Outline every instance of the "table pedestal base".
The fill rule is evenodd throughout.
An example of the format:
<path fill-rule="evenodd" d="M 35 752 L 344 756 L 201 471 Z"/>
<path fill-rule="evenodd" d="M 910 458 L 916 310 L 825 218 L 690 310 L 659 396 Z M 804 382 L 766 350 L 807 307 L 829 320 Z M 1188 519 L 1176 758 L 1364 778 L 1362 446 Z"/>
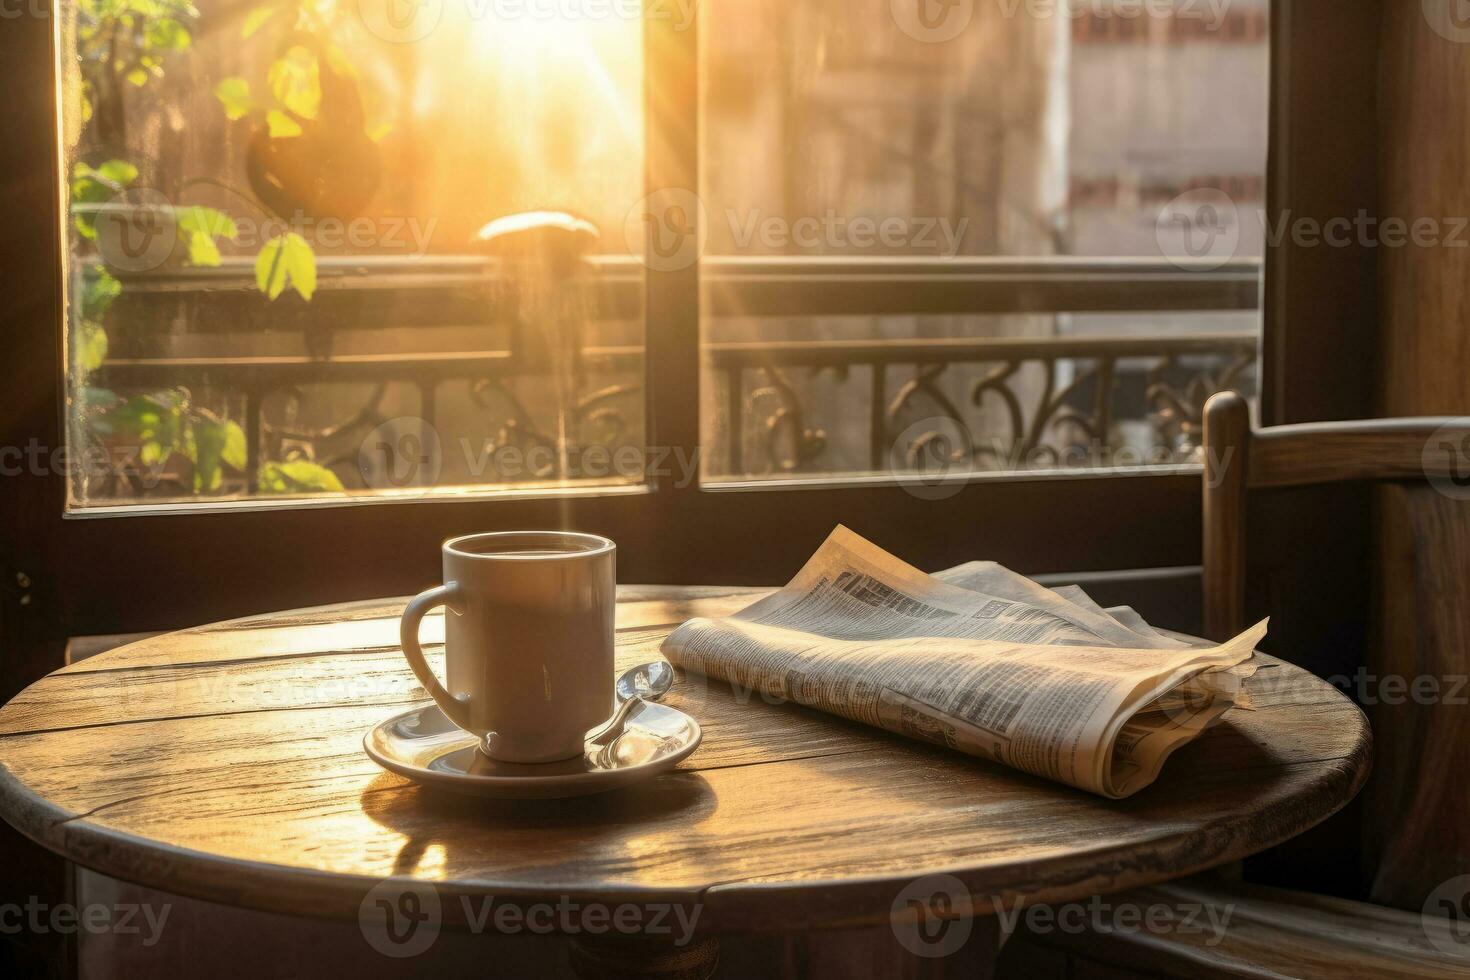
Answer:
<path fill-rule="evenodd" d="M 658 978 L 662 980 L 710 980 L 718 965 L 720 945 L 717 939 L 696 940 L 683 946 L 677 946 L 668 938 L 618 937 L 578 937 L 571 942 L 571 965 L 576 976 L 582 980 L 633 980 L 637 978 Z"/>
<path fill-rule="evenodd" d="M 678 948 L 668 938 L 618 937 L 578 937 L 571 942 L 571 965 L 579 980 L 632 980 L 639 977 L 666 980 L 710 980 L 723 965 L 722 977 L 759 976 L 795 980 L 991 980 L 1000 943 L 999 921 L 985 916 L 967 924 L 967 940 L 959 947 L 933 959 L 920 956 L 901 946 L 890 927 L 823 930 L 794 935 L 734 935 L 700 940 Z"/>

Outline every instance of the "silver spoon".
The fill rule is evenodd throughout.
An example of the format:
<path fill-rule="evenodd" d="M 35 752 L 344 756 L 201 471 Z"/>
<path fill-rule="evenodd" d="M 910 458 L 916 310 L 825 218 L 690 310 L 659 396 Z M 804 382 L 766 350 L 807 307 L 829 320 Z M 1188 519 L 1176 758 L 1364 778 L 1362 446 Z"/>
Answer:
<path fill-rule="evenodd" d="M 637 697 L 647 701 L 660 701 L 668 692 L 674 683 L 674 670 L 667 661 L 658 661 L 632 668 L 621 675 L 616 683 L 617 700 L 621 703 Z"/>
<path fill-rule="evenodd" d="M 608 723 L 595 733 L 588 736 L 587 742 L 598 745 L 608 745 L 623 733 L 628 718 L 637 707 L 645 702 L 655 702 L 661 700 L 672 687 L 674 676 L 673 668 L 664 660 L 635 667 L 625 672 L 616 682 L 616 693 L 620 706 L 618 711 Z"/>

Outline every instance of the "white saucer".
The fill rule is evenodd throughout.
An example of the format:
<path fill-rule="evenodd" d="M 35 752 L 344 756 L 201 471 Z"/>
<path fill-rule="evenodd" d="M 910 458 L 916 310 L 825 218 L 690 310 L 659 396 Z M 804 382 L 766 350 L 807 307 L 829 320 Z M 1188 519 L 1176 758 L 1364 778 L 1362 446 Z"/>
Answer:
<path fill-rule="evenodd" d="M 669 771 L 698 747 L 703 733 L 695 719 L 667 705 L 643 702 L 628 715 L 623 733 L 608 745 L 588 744 L 582 758 L 540 765 L 520 765 L 494 761 L 477 750 L 478 738 L 457 728 L 433 704 L 400 714 L 375 726 L 364 738 L 365 752 L 384 768 L 420 783 L 472 795 L 508 799 L 549 799 L 591 795 L 615 790 Z"/>

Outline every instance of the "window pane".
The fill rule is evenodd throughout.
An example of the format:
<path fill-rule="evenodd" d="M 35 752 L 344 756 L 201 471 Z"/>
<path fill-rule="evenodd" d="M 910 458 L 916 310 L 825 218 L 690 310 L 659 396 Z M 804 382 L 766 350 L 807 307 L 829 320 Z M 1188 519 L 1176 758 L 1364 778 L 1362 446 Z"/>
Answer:
<path fill-rule="evenodd" d="M 73 508 L 182 501 L 427 493 L 571 485 L 624 486 L 643 482 L 643 267 L 623 231 L 629 204 L 643 195 L 642 26 L 623 4 L 582 9 L 564 4 L 406 4 L 289 0 L 244 4 L 215 0 L 64 0 L 65 159 L 71 188 L 69 330 L 69 454 Z"/>
<path fill-rule="evenodd" d="M 811 475 L 1029 470 L 1189 463 L 1196 458 L 1202 401 L 1224 387 L 1254 395 L 1268 102 L 1267 1 L 1206 4 L 935 2 L 924 0 L 708 0 L 704 5 L 704 148 L 700 202 L 709 227 L 703 257 L 705 374 L 702 410 L 706 479 L 717 482 Z"/>

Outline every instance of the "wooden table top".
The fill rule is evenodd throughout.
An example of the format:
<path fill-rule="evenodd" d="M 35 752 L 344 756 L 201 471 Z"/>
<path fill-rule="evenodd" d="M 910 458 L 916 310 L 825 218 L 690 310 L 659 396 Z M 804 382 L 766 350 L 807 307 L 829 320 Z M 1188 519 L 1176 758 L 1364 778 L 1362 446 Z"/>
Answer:
<path fill-rule="evenodd" d="M 1127 801 L 1113 802 L 795 706 L 739 703 L 728 687 L 686 677 L 667 699 L 703 724 L 705 743 L 676 773 L 615 794 L 567 801 L 500 802 L 436 793 L 380 769 L 363 753 L 361 738 L 372 725 L 425 699 L 398 650 L 398 601 L 375 601 L 237 620 L 143 640 L 53 673 L 0 709 L 0 815 L 38 842 L 75 862 L 119 878 L 198 898 L 281 912 L 352 919 L 369 889 L 388 876 L 429 881 L 444 896 L 503 899 L 701 903 L 703 926 L 728 931 L 885 922 L 900 889 L 925 874 L 953 873 L 973 892 L 977 915 L 1017 901 L 1065 901 L 1169 879 L 1242 858 L 1299 834 L 1343 806 L 1359 788 L 1369 770 L 1370 734 L 1362 713 L 1336 690 L 1299 669 L 1268 658 L 1249 685 L 1255 704 L 1177 753 L 1156 785 Z M 752 590 L 624 587 L 619 596 L 619 669 L 656 658 L 662 637 L 689 616 L 729 614 L 754 599 Z M 428 619 L 424 640 L 442 638 L 442 620 Z"/>

